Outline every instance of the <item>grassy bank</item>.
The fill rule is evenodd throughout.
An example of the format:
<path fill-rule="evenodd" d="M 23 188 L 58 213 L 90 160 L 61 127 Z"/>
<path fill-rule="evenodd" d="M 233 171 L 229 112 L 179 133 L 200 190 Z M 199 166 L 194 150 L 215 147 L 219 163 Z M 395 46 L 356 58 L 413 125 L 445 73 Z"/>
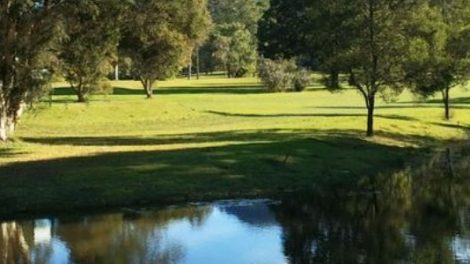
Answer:
<path fill-rule="evenodd" d="M 138 83 L 128 81 L 114 82 L 114 95 L 94 96 L 89 104 L 78 104 L 64 84 L 57 84 L 55 95 L 24 116 L 13 141 L 0 146 L 0 196 L 3 202 L 0 212 L 3 216 L 24 212 L 42 212 L 83 208 L 118 206 L 253 195 L 262 195 L 307 188 L 319 183 L 346 185 L 360 175 L 374 175 L 401 167 L 406 161 L 423 155 L 431 148 L 466 137 L 467 126 L 470 122 L 470 93 L 463 90 L 454 90 L 452 122 L 442 121 L 443 112 L 441 104 L 434 100 L 420 102 L 408 94 L 402 95 L 396 103 L 379 103 L 376 120 L 377 136 L 371 140 L 363 137 L 366 116 L 362 98 L 355 90 L 349 90 L 339 94 L 330 94 L 318 85 L 303 93 L 265 94 L 257 79 L 251 78 L 230 80 L 224 79 L 209 78 L 197 81 L 175 80 L 161 83 L 153 100 L 145 100 Z"/>

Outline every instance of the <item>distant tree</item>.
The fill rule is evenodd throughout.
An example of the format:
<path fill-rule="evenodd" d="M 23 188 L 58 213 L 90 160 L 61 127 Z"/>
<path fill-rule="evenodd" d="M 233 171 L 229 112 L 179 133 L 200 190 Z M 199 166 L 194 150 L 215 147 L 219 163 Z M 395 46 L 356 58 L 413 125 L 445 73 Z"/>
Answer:
<path fill-rule="evenodd" d="M 15 0 L 3 0 L 0 4 L 0 127 L 0 141 L 4 141 L 14 133 L 15 126 L 23 111 L 25 104 L 31 103 L 43 94 L 53 72 L 56 60 L 53 52 L 57 47 L 61 39 L 62 33 L 58 10 L 61 0 L 37 0 L 33 1 Z"/>
<path fill-rule="evenodd" d="M 224 65 L 229 78 L 234 77 L 240 77 L 244 76 L 248 73 L 254 73 L 256 68 L 257 54 L 256 49 L 253 48 L 257 46 L 248 30 L 241 24 L 228 24 L 220 27 L 214 41 L 216 49 L 215 48 L 214 56 L 220 64 Z"/>
<path fill-rule="evenodd" d="M 441 94 L 445 110 L 444 119 L 450 119 L 450 91 L 455 87 L 465 83 L 470 80 L 470 1 L 466 0 L 457 0 L 453 1 L 436 1 L 426 2 L 421 6 L 420 11 L 414 14 L 408 26 L 411 33 L 409 48 L 409 63 L 406 69 L 407 75 L 407 79 L 412 85 L 412 91 L 424 97 L 431 96 L 437 93 Z"/>
<path fill-rule="evenodd" d="M 119 23 L 121 15 L 120 4 L 119 0 L 84 0 L 80 1 L 70 1 L 63 7 L 63 12 L 67 37 L 60 50 L 60 57 L 62 68 L 65 78 L 78 97 L 78 102 L 86 102 L 90 94 L 99 89 L 99 84 L 113 68 L 113 63 L 116 59 L 118 42 L 119 42 Z"/>
<path fill-rule="evenodd" d="M 314 42 L 309 40 L 312 30 L 317 28 L 310 27 L 314 18 L 308 14 L 308 10 L 313 6 L 319 10 L 321 2 L 328 2 L 315 0 L 311 1 L 303 0 L 270 0 L 269 9 L 264 13 L 259 23 L 259 29 L 257 33 L 259 42 L 259 50 L 262 56 L 266 58 L 275 59 L 280 57 L 287 58 L 297 57 L 301 56 L 306 57 L 310 56 L 315 50 L 313 46 Z M 326 32 L 329 29 L 323 28 Z"/>
<path fill-rule="evenodd" d="M 355 23 L 345 23 L 355 16 L 356 6 L 347 0 L 333 0 L 329 1 L 317 0 L 293 0 L 289 1 L 283 0 L 271 0 L 270 8 L 264 15 L 260 23 L 259 38 L 259 49 L 264 57 L 274 59 L 279 57 L 288 58 L 294 58 L 304 65 L 327 73 L 324 79 L 326 87 L 335 90 L 340 88 L 339 73 L 345 70 L 342 54 L 348 50 L 354 29 Z"/>
<path fill-rule="evenodd" d="M 215 59 L 213 54 L 216 52 L 215 41 L 215 37 L 214 35 L 210 35 L 208 40 L 199 48 L 199 60 L 200 70 L 201 72 L 205 72 L 206 74 L 213 73 L 217 68 L 217 63 Z M 197 63 L 196 58 L 192 60 Z"/>
<path fill-rule="evenodd" d="M 201 56 L 200 61 L 202 68 L 208 67 L 208 70 L 213 71 L 217 69 L 227 71 L 230 77 L 242 76 L 246 74 L 255 72 L 257 57 L 257 39 L 258 23 L 268 5 L 268 0 L 237 0 L 229 1 L 209 0 L 208 4 L 210 12 L 214 22 L 214 26 L 207 41 L 201 47 L 201 51 L 210 52 L 210 56 Z"/>
<path fill-rule="evenodd" d="M 235 0 L 227 1 L 213 0 L 209 0 L 208 4 L 210 12 L 213 18 L 214 24 L 218 25 L 241 24 L 250 32 L 252 36 L 256 36 L 258 29 L 258 23 L 266 9 L 268 8 L 269 4 L 269 0 Z"/>
<path fill-rule="evenodd" d="M 166 1 L 134 0 L 128 10 L 128 19 L 123 31 L 123 37 L 120 44 L 121 53 L 132 60 L 132 66 L 134 75 L 139 78 L 144 88 L 147 98 L 151 98 L 153 94 L 153 87 L 156 81 L 165 79 L 174 75 L 183 65 L 187 64 L 190 59 L 194 47 L 200 44 L 205 38 L 211 24 L 207 4 L 205 0 L 178 0 Z"/>

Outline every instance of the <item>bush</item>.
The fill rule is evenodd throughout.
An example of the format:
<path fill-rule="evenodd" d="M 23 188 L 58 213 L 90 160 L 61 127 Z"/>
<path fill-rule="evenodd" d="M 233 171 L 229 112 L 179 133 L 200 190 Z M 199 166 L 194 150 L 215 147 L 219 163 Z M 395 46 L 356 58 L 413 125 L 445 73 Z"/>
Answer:
<path fill-rule="evenodd" d="M 294 77 L 294 90 L 297 92 L 301 92 L 305 90 L 309 85 L 311 80 L 310 74 L 307 70 L 303 69 L 300 69 L 299 71 L 298 69 Z"/>
<path fill-rule="evenodd" d="M 105 79 L 100 81 L 93 87 L 92 92 L 93 94 L 102 95 L 107 95 L 112 94 L 114 89 L 110 81 Z"/>
<path fill-rule="evenodd" d="M 263 83 L 270 92 L 283 92 L 291 90 L 299 91 L 303 91 L 308 85 L 310 81 L 310 77 L 308 71 L 304 69 L 299 69 L 293 60 L 279 60 L 261 59 L 258 69 L 258 74 Z"/>

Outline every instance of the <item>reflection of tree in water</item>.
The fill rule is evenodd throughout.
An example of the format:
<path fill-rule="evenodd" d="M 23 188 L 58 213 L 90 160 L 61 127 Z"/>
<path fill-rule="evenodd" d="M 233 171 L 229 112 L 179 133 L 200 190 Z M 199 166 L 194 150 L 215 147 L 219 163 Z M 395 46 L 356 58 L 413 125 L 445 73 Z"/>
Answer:
<path fill-rule="evenodd" d="M 25 264 L 30 263 L 29 254 L 29 247 L 26 241 L 23 231 L 22 227 L 16 223 L 0 223 L 0 264 Z"/>
<path fill-rule="evenodd" d="M 177 220 L 187 220 L 193 225 L 201 225 L 204 221 L 210 212 L 210 208 L 188 208 L 190 207 L 164 210 L 153 213 L 146 213 L 140 216 L 138 214 L 126 216 L 122 214 L 88 217 L 78 222 L 75 220 L 68 223 L 62 222 L 57 228 L 57 235 L 66 242 L 71 251 L 74 262 L 79 263 L 112 263 L 116 264 L 125 263 L 176 263 L 184 257 L 184 248 L 175 241 L 166 241 L 162 244 L 162 233 L 167 225 L 171 222 Z"/>
<path fill-rule="evenodd" d="M 440 169 L 430 170 L 426 168 L 417 171 L 415 177 L 413 187 L 413 207 L 411 212 L 410 231 L 415 236 L 414 247 L 414 261 L 421 263 L 455 263 L 454 258 L 455 252 L 449 246 L 457 235 L 469 235 L 470 219 L 465 219 L 470 211 L 470 180 L 468 176 L 469 170 L 469 164 L 468 159 L 461 159 L 458 164 L 455 164 L 455 173 L 450 173 L 446 163 L 446 155 L 433 159 L 427 167 L 436 168 Z"/>
<path fill-rule="evenodd" d="M 251 203 L 247 201 L 240 203 L 233 203 L 229 205 L 223 205 L 219 208 L 226 214 L 235 216 L 238 220 L 248 225 L 263 227 L 274 226 L 278 224 L 271 209 L 269 204 L 259 202 Z"/>
<path fill-rule="evenodd" d="M 0 264 L 50 263 L 54 247 L 51 235 L 63 241 L 70 251 L 70 263 L 111 263 L 115 264 L 126 263 L 177 263 L 184 257 L 184 248 L 175 241 L 163 241 L 162 234 L 169 223 L 180 220 L 188 221 L 194 227 L 203 225 L 211 210 L 207 207 L 185 207 L 169 209 L 148 213 L 141 213 L 133 212 L 125 214 L 113 214 L 87 217 L 78 219 L 62 219 L 58 221 L 44 221 L 49 225 L 41 226 L 36 226 L 37 222 L 11 223 L 0 224 Z M 46 233 L 38 234 L 40 229 Z"/>
<path fill-rule="evenodd" d="M 323 192 L 286 199 L 275 211 L 277 218 L 284 230 L 283 239 L 285 253 L 291 263 L 390 263 L 403 262 L 426 263 L 454 263 L 455 254 L 450 244 L 457 234 L 467 233 L 470 222 L 463 217 L 468 209 L 470 200 L 470 178 L 466 177 L 468 162 L 463 162 L 454 168 L 454 176 L 450 175 L 447 170 L 442 170 L 441 161 L 434 160 L 425 168 L 413 173 L 405 171 L 389 176 L 378 176 L 372 180 L 368 178 L 359 182 L 355 189 L 346 195 L 328 191 L 323 188 Z M 363 194 L 358 194 L 358 190 L 363 190 Z"/>

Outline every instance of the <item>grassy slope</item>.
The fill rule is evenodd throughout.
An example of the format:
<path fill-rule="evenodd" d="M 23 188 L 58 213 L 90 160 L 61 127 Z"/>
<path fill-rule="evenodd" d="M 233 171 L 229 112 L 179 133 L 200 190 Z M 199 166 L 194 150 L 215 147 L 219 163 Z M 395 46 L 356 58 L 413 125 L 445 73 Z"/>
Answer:
<path fill-rule="evenodd" d="M 401 166 L 406 160 L 422 153 L 421 149 L 466 137 L 466 124 L 470 124 L 470 110 L 467 105 L 468 93 L 462 90 L 454 90 L 454 119 L 450 122 L 443 122 L 441 104 L 417 102 L 411 95 L 403 94 L 398 102 L 391 104 L 382 103 L 378 106 L 376 124 L 378 136 L 371 140 L 362 137 L 365 124 L 365 112 L 361 97 L 353 90 L 334 95 L 318 88 L 304 93 L 264 94 L 256 78 L 239 80 L 207 79 L 196 81 L 176 80 L 161 83 L 154 100 L 145 100 L 137 82 L 115 82 L 115 95 L 95 96 L 90 104 L 76 104 L 67 89 L 59 88 L 52 99 L 24 117 L 13 142 L 0 146 L 0 196 L 5 205 L 0 208 L 0 214 L 57 210 L 69 208 L 116 206 L 156 202 L 263 194 L 309 187 L 317 183 L 347 184 L 358 175 L 372 175 Z"/>

